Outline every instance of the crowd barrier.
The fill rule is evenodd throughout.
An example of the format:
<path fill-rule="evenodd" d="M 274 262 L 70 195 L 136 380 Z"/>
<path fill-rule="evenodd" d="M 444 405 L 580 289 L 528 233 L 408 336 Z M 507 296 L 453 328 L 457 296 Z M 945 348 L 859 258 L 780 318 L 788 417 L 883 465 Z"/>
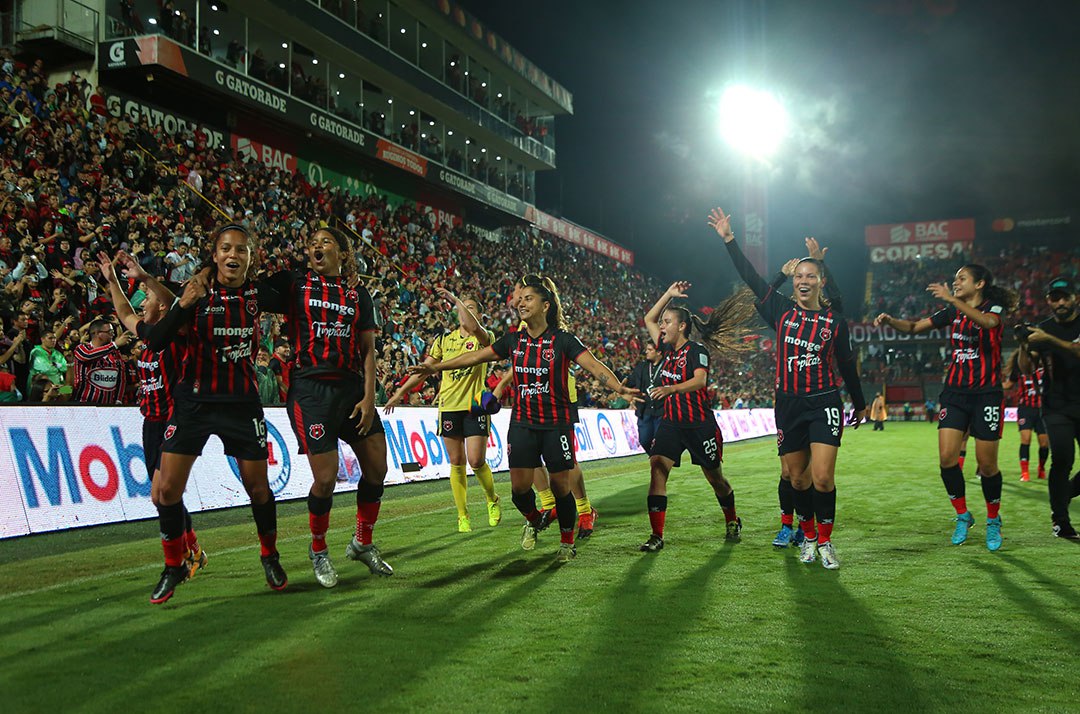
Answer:
<path fill-rule="evenodd" d="M 0 538 L 155 517 L 141 441 L 142 418 L 136 407 L 21 407 L 0 407 Z M 434 407 L 400 408 L 382 418 L 388 444 L 388 484 L 448 478 L 450 465 L 437 430 L 438 413 Z M 248 501 L 235 462 L 224 455 L 219 440 L 211 439 L 192 473 L 185 494 L 185 504 L 192 512 L 246 505 Z M 631 410 L 582 409 L 576 431 L 577 456 L 584 461 L 641 453 L 636 420 Z M 283 408 L 266 408 L 270 484 L 278 500 L 306 498 L 312 476 L 306 458 L 297 454 L 297 443 Z M 725 443 L 776 433 L 772 409 L 716 411 Z M 493 417 L 487 455 L 493 472 L 508 469 L 506 442 L 510 413 L 505 409 Z M 361 474 L 354 456 L 348 447 L 339 450 L 338 491 L 354 490 Z"/>

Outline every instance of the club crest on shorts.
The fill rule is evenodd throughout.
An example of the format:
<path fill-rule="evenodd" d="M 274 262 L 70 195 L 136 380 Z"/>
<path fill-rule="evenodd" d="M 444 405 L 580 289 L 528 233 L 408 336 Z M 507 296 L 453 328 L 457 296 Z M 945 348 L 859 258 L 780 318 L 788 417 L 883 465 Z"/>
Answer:
<path fill-rule="evenodd" d="M 444 420 L 442 427 L 444 432 L 449 432 L 453 430 L 454 425 L 452 420 Z"/>
<path fill-rule="evenodd" d="M 171 439 L 176 433 L 176 425 L 169 425 L 166 429 L 164 433 L 164 439 L 167 440 Z"/>
<path fill-rule="evenodd" d="M 821 337 L 822 341 L 829 341 L 832 336 L 832 331 L 828 328 L 822 328 L 819 333 Z"/>
<path fill-rule="evenodd" d="M 784 439 L 784 433 L 782 429 L 778 429 L 777 434 L 777 442 L 778 446 L 782 444 Z"/>
<path fill-rule="evenodd" d="M 945 419 L 947 415 L 947 408 L 942 408 L 939 413 L 939 421 L 941 421 Z"/>
<path fill-rule="evenodd" d="M 1027 419 L 1025 418 L 1021 418 L 1019 419 L 1019 423 L 1022 427 L 1025 423 L 1026 425 Z"/>
<path fill-rule="evenodd" d="M 324 424 L 319 423 L 314 423 L 309 426 L 308 432 L 311 439 L 318 440 L 324 436 L 325 432 Z"/>

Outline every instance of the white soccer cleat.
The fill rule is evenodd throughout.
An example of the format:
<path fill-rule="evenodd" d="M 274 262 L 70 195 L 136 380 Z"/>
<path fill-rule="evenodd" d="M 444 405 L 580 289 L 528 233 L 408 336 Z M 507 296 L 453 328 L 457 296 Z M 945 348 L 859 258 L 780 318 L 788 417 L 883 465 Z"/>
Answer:
<path fill-rule="evenodd" d="M 814 562 L 817 554 L 817 538 L 812 539 L 806 539 L 800 544 L 799 561 L 807 564 Z"/>

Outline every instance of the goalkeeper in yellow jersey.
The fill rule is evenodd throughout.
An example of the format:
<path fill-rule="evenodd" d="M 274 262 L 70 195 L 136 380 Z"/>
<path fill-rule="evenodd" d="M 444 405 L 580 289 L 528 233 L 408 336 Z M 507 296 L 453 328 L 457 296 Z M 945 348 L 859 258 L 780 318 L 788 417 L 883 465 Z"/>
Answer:
<path fill-rule="evenodd" d="M 467 465 L 471 467 L 486 494 L 489 526 L 496 526 L 501 520 L 500 502 L 495 490 L 492 472 L 486 460 L 486 450 L 490 428 L 490 416 L 486 414 L 474 415 L 469 412 L 474 399 L 483 392 L 487 369 L 485 363 L 476 366 L 442 372 L 439 396 L 438 432 L 449 456 L 451 488 L 458 514 L 458 532 L 472 531 L 467 505 Z M 437 288 L 438 292 L 455 307 L 459 326 L 435 340 L 424 359 L 425 363 L 432 364 L 449 360 L 467 352 L 480 350 L 492 344 L 494 335 L 479 324 L 480 305 L 471 297 L 460 298 L 444 288 Z M 388 415 L 424 378 L 415 374 L 407 380 L 387 402 L 384 411 Z"/>

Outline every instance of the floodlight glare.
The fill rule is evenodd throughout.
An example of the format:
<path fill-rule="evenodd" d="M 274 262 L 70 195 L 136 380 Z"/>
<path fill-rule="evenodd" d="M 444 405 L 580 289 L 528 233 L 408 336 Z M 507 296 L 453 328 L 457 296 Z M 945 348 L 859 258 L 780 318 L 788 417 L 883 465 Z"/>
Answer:
<path fill-rule="evenodd" d="M 755 89 L 744 85 L 735 85 L 727 88 L 721 97 L 719 107 L 719 129 L 725 141 L 736 150 L 755 158 L 766 159 L 774 155 L 788 132 L 788 116 L 784 107 L 774 95 L 767 91 Z"/>

